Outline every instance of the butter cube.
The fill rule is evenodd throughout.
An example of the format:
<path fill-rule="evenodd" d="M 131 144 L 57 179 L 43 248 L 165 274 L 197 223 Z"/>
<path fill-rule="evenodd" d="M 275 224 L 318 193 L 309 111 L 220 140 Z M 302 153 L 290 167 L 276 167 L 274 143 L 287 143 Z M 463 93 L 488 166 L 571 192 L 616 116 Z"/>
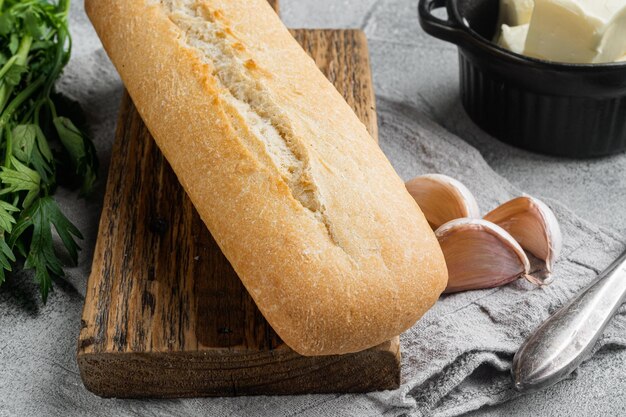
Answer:
<path fill-rule="evenodd" d="M 525 45 L 524 54 L 529 56 L 558 62 L 575 63 L 610 62 L 618 59 L 625 53 L 626 39 L 624 30 L 626 22 L 626 0 L 536 0 Z"/>
<path fill-rule="evenodd" d="M 513 52 L 519 54 L 523 54 L 529 27 L 529 24 L 526 24 L 512 27 L 505 24 L 503 24 L 501 29 L 502 31 L 501 36 L 498 42 L 500 46 Z"/>
<path fill-rule="evenodd" d="M 537 0 L 531 20 L 524 52 L 528 56 L 555 61 L 571 63 L 580 63 L 591 62 L 597 54 L 596 49 L 601 39 L 601 34 L 604 24 L 602 20 L 585 11 L 578 2 L 571 0 Z"/>
<path fill-rule="evenodd" d="M 592 62 L 597 63 L 604 63 L 622 60 L 626 55 L 626 6 L 624 6 L 617 14 L 613 16 L 602 36 L 602 39 L 598 48 L 598 53 Z"/>

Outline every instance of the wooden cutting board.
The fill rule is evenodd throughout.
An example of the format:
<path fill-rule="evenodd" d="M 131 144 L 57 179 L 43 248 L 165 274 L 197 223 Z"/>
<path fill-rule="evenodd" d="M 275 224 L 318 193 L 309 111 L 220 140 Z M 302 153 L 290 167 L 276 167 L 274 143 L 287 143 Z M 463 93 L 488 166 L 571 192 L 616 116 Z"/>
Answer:
<path fill-rule="evenodd" d="M 144 125 L 129 96 L 125 93 L 122 102 L 91 275 L 89 279 L 78 345 L 78 362 L 84 385 L 93 392 L 103 397 L 175 397 L 346 392 L 363 392 L 398 388 L 400 378 L 398 338 L 366 351 L 349 355 L 303 358 L 284 344 L 263 317 L 206 228 Z M 376 115 L 365 34 L 356 30 L 295 30 L 293 34 L 352 106 L 373 135 L 377 138 Z"/>

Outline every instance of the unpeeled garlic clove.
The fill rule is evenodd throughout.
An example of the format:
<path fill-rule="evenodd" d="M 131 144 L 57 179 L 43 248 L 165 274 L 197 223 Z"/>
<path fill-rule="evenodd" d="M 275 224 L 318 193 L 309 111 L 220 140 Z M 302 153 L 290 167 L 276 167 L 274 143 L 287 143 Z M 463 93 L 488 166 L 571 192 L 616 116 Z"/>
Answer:
<path fill-rule="evenodd" d="M 486 215 L 484 219 L 493 222 L 509 232 L 519 243 L 526 250 L 546 263 L 546 268 L 550 273 L 560 253 L 562 245 L 562 234 L 557 220 L 551 209 L 541 201 L 533 197 L 523 196 L 506 202 Z"/>
<path fill-rule="evenodd" d="M 503 285 L 523 277 L 535 282 L 529 275 L 530 264 L 525 252 L 510 234 L 497 225 L 482 219 L 475 219 L 463 218 L 454 220 L 443 225 L 435 232 L 443 252 L 448 269 L 449 275 L 448 285 L 445 291 L 447 293 L 469 290 L 490 288 Z"/>
<path fill-rule="evenodd" d="M 445 223 L 452 220 L 465 217 L 476 218 L 480 218 L 480 213 L 477 202 L 471 192 L 462 183 L 448 176 L 439 174 L 429 174 L 414 178 L 406 183 L 406 188 L 418 204 L 432 228 L 436 229 Z"/>

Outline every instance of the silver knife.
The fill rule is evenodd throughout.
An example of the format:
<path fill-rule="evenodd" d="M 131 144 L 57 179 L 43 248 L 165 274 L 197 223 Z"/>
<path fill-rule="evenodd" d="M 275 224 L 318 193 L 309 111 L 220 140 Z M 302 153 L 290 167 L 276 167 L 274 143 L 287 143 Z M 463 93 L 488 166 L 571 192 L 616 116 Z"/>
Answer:
<path fill-rule="evenodd" d="M 523 392 L 539 390 L 562 380 L 575 370 L 581 363 L 590 356 L 594 346 L 613 317 L 626 299 L 626 251 L 590 285 L 584 289 L 571 301 L 546 320 L 539 328 L 534 331 L 517 352 L 513 360 L 512 373 L 515 389 Z"/>

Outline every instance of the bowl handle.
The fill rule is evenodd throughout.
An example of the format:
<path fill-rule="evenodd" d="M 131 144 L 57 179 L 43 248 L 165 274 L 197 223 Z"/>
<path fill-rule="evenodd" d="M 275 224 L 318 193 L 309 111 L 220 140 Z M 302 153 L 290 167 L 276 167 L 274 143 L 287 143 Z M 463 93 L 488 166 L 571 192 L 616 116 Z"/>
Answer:
<path fill-rule="evenodd" d="M 420 24 L 425 31 L 429 34 L 440 39 L 459 45 L 467 35 L 463 25 L 453 18 L 448 17 L 448 20 L 443 20 L 434 16 L 431 12 L 435 9 L 447 6 L 447 0 L 420 0 L 418 8 L 419 18 Z"/>

